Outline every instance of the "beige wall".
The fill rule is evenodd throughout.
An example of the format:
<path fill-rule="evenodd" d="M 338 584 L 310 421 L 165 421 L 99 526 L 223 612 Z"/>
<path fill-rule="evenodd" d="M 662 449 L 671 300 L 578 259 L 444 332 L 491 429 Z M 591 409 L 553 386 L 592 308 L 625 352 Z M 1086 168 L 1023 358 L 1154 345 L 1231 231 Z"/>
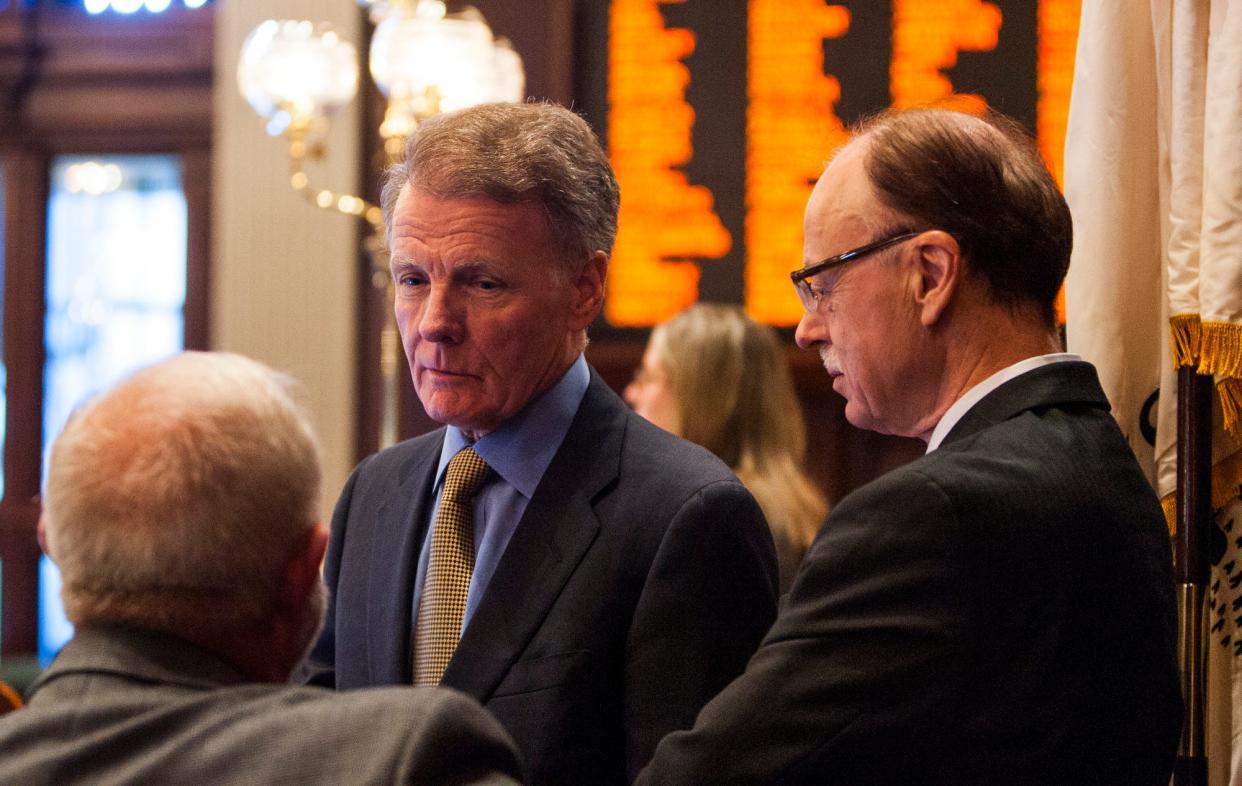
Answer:
<path fill-rule="evenodd" d="M 267 18 L 329 21 L 344 39 L 360 41 L 361 12 L 353 0 L 224 0 L 216 8 L 216 63 L 211 325 L 211 348 L 243 353 L 290 373 L 306 384 L 313 417 L 324 447 L 324 511 L 328 512 L 352 466 L 356 302 L 354 292 L 358 219 L 314 208 L 289 188 L 284 140 L 266 136 L 261 121 L 240 96 L 236 84 L 236 57 L 249 31 Z M 310 170 L 314 186 L 357 193 L 358 181 L 357 101 L 333 123 L 326 161 Z"/>

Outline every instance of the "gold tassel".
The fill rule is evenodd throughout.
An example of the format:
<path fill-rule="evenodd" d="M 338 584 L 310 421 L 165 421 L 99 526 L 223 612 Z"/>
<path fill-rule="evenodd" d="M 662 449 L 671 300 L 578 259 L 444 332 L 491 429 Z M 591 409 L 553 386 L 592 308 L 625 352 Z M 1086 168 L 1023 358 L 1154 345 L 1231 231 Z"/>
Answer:
<path fill-rule="evenodd" d="M 1199 314 L 1180 314 L 1170 317 L 1170 326 L 1173 355 L 1175 367 L 1191 366 L 1198 364 L 1200 355 L 1201 330 Z"/>
<path fill-rule="evenodd" d="M 1213 512 L 1218 511 L 1231 501 L 1242 496 L 1242 449 L 1221 460 L 1211 468 L 1211 496 L 1210 505 Z M 1177 496 L 1175 491 L 1162 496 L 1161 504 L 1171 538 L 1177 534 Z"/>
<path fill-rule="evenodd" d="M 1170 492 L 1161 499 L 1161 503 L 1170 537 L 1176 537 L 1177 531 L 1176 492 Z"/>
<path fill-rule="evenodd" d="M 1242 324 L 1209 321 L 1201 323 L 1201 334 L 1199 374 L 1210 374 L 1229 379 L 1242 378 Z"/>
<path fill-rule="evenodd" d="M 1197 373 L 1215 375 L 1218 380 L 1216 387 L 1221 405 L 1224 429 L 1237 443 L 1242 444 L 1242 324 L 1213 321 L 1201 322 L 1197 314 L 1180 314 L 1169 319 L 1175 366 L 1197 365 Z M 1214 512 L 1242 494 L 1242 450 L 1238 450 L 1213 466 L 1211 473 L 1211 507 Z M 1177 530 L 1176 493 L 1169 493 L 1160 500 L 1171 537 Z"/>
<path fill-rule="evenodd" d="M 1217 385 L 1217 389 L 1221 403 L 1224 429 L 1238 442 L 1242 444 L 1242 379 L 1236 378 L 1224 378 Z"/>

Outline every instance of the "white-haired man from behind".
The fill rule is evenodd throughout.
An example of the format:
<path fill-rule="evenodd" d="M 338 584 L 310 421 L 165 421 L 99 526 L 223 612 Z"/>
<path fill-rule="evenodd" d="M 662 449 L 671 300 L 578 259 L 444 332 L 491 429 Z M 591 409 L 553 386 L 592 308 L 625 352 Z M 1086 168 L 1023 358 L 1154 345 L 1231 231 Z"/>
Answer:
<path fill-rule="evenodd" d="M 320 628 L 325 602 L 319 567 L 328 536 L 318 521 L 320 478 L 317 440 L 288 378 L 237 354 L 188 352 L 138 372 L 76 411 L 52 447 L 39 538 L 62 572 L 64 605 L 77 634 L 30 690 L 28 708 L 0 719 L 0 782 L 425 783 L 514 783 L 522 767 L 506 734 L 474 701 L 446 690 L 393 688 L 346 695 L 285 683 Z"/>

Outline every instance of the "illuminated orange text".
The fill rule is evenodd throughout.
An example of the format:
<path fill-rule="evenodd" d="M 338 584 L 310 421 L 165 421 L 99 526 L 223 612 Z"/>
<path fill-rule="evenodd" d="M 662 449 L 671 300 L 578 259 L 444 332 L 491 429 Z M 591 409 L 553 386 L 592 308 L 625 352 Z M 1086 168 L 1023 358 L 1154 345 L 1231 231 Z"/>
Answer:
<path fill-rule="evenodd" d="M 978 114 L 986 108 L 986 102 L 981 96 L 955 93 L 953 86 L 944 71 L 956 65 L 958 51 L 990 51 L 996 48 L 1002 13 L 997 6 L 977 0 L 893 0 L 893 50 L 890 72 L 893 107 L 908 107 L 935 104 Z"/>
<path fill-rule="evenodd" d="M 1043 0 L 1039 6 L 1038 19 L 1037 112 L 1037 140 L 1045 162 L 1062 188 L 1064 184 L 1064 149 L 1081 5 L 1081 0 Z M 1061 323 L 1065 323 L 1064 289 L 1057 299 L 1058 318 Z"/>
<path fill-rule="evenodd" d="M 1063 185 L 1064 148 L 1072 80 L 1074 69 L 1081 0 L 1043 0 L 1039 7 L 1038 21 L 1037 112 L 1037 134 L 1039 147 L 1046 163 L 1059 184 Z"/>
<path fill-rule="evenodd" d="M 755 320 L 785 326 L 797 323 L 802 309 L 786 274 L 802 262 L 802 214 L 814 180 L 818 177 L 830 152 L 847 140 L 847 134 L 833 108 L 841 95 L 838 79 L 824 73 L 823 40 L 845 35 L 850 21 L 846 8 L 826 5 L 822 0 L 751 0 L 749 7 L 749 54 L 746 177 L 746 256 L 745 287 L 746 309 Z"/>
<path fill-rule="evenodd" d="M 691 135 L 695 114 L 684 98 L 690 72 L 681 61 L 695 50 L 695 36 L 689 29 L 666 29 L 659 5 L 682 0 L 614 0 L 610 10 L 609 105 L 608 138 L 611 158 L 623 195 L 618 232 L 610 271 L 606 318 L 616 326 L 650 325 L 669 318 L 697 300 L 699 269 L 691 260 L 724 256 L 731 247 L 731 237 L 714 211 L 714 198 L 706 187 L 690 185 L 681 168 L 692 158 Z"/>
<path fill-rule="evenodd" d="M 696 40 L 692 30 L 666 28 L 659 6 L 685 0 L 611 0 L 608 134 L 611 158 L 623 191 L 621 221 L 610 274 L 607 320 L 618 326 L 652 326 L 698 299 L 699 260 L 712 260 L 728 253 L 732 239 L 715 212 L 713 195 L 706 188 L 690 184 L 682 168 L 690 161 L 694 112 L 685 99 L 690 76 L 683 60 L 694 51 Z M 850 11 L 830 0 L 748 0 L 747 133 L 745 155 L 745 307 L 754 318 L 775 325 L 793 325 L 802 313 L 787 274 L 802 262 L 802 215 L 812 185 L 827 158 L 849 138 L 836 111 L 842 88 L 835 76 L 824 72 L 823 41 L 850 35 Z M 935 104 L 977 113 L 987 108 L 984 97 L 957 93 L 947 73 L 956 65 L 959 51 L 994 52 L 1003 20 L 998 5 L 982 0 L 893 0 L 890 88 L 893 107 Z M 1037 130 L 1040 153 L 1061 183 L 1065 134 L 1081 0 L 1038 0 Z M 854 4 L 854 14 L 865 14 L 864 4 Z"/>

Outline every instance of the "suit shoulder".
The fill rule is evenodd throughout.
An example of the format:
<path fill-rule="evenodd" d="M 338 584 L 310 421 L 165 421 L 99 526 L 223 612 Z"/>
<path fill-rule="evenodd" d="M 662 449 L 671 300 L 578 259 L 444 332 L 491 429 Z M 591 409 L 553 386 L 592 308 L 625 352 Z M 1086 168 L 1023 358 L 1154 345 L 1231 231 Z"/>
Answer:
<path fill-rule="evenodd" d="M 627 472 L 642 468 L 647 470 L 648 482 L 661 486 L 700 488 L 719 481 L 739 482 L 730 468 L 714 454 L 702 447 L 659 428 L 637 415 L 628 414 L 622 452 L 623 469 Z"/>
<path fill-rule="evenodd" d="M 364 458 L 359 464 L 356 471 L 370 473 L 398 471 L 410 461 L 431 452 L 438 452 L 443 442 L 445 429 L 441 427 L 430 432 L 403 441 L 395 445 L 383 449 Z"/>
<path fill-rule="evenodd" d="M 230 702 L 240 725 L 253 724 L 253 739 L 281 739 L 286 730 L 293 736 L 311 740 L 330 751 L 336 746 L 364 743 L 377 752 L 386 746 L 395 751 L 407 749 L 411 743 L 456 746 L 463 756 L 473 751 L 508 752 L 513 745 L 498 723 L 473 699 L 459 692 L 444 688 L 380 687 L 341 692 L 306 686 L 257 687 L 247 686 L 239 689 Z"/>
<path fill-rule="evenodd" d="M 464 694 L 445 688 L 415 688 L 408 686 L 376 687 L 340 692 L 309 686 L 283 686 L 265 697 L 255 697 L 259 703 L 267 702 L 282 706 L 284 711 L 313 723 L 315 718 L 322 718 L 323 723 L 333 726 L 351 726 L 356 731 L 368 730 L 375 731 L 396 724 L 404 727 L 407 733 L 413 733 L 428 724 L 446 723 L 469 726 L 481 721 L 484 728 L 491 728 L 490 719 L 477 702 Z"/>
<path fill-rule="evenodd" d="M 440 428 L 426 434 L 415 437 L 381 450 L 362 459 L 352 472 L 346 486 L 359 496 L 368 496 L 374 492 L 398 485 L 406 475 L 411 465 L 420 462 L 435 461 L 443 441 L 444 429 Z"/>
<path fill-rule="evenodd" d="M 659 429 L 640 417 L 632 414 L 629 419 L 621 453 L 619 471 L 608 492 L 595 500 L 595 511 L 601 522 L 620 525 L 623 530 L 648 539 L 650 545 L 657 547 L 674 531 L 698 538 L 716 537 L 721 544 L 739 539 L 771 542 L 762 512 L 751 494 L 726 464 L 706 449 Z"/>
<path fill-rule="evenodd" d="M 1038 541 L 1052 543 L 1137 529 L 1150 535 L 1163 532 L 1163 518 L 1155 495 L 1110 416 L 1100 410 L 1048 407 L 1029 410 L 955 441 L 890 472 L 847 496 L 832 513 L 843 516 L 882 517 L 879 511 L 890 511 L 894 517 L 920 515 L 924 529 L 933 524 L 965 526 L 992 539 L 1006 532 Z M 934 505 L 945 514 L 930 521 L 921 505 Z"/>
<path fill-rule="evenodd" d="M 512 743 L 497 723 L 473 700 L 443 689 L 388 688 L 342 693 L 311 687 L 253 684 L 205 689 L 158 683 L 117 691 L 89 691 L 73 701 L 35 702 L 20 713 L 11 713 L 18 740 L 29 740 L 20 757 L 0 764 L 0 780 L 27 782 L 198 782 L 207 771 L 215 783 L 236 784 L 283 782 L 344 783 L 511 783 L 520 777 L 520 765 Z M 125 744 L 116 742 L 124 725 Z M 0 739 L 6 736 L 6 725 L 0 722 Z"/>

